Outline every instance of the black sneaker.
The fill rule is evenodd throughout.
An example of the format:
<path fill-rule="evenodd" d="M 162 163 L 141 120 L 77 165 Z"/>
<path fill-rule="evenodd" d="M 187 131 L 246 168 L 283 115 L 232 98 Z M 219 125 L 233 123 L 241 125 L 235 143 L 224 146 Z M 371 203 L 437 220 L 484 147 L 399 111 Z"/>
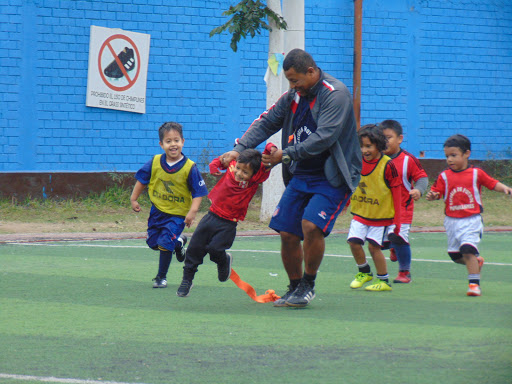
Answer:
<path fill-rule="evenodd" d="M 180 297 L 188 297 L 190 293 L 190 289 L 193 287 L 193 283 L 191 280 L 187 280 L 183 279 L 178 289 L 176 294 Z"/>
<path fill-rule="evenodd" d="M 130 48 L 126 47 L 117 55 L 119 60 L 124 67 L 127 72 L 128 72 L 134 69 L 135 65 L 134 50 Z M 117 60 L 113 60 L 104 70 L 104 74 L 108 77 L 118 79 L 124 77 L 124 73 L 120 68 L 118 64 Z"/>
<path fill-rule="evenodd" d="M 315 292 L 313 286 L 308 283 L 305 279 L 301 279 L 301 281 L 296 289 L 286 301 L 286 305 L 294 307 L 304 307 L 312 301 L 315 297 Z"/>
<path fill-rule="evenodd" d="M 187 243 L 188 239 L 186 235 L 181 235 L 178 239 L 178 243 L 176 244 L 174 252 L 175 252 L 176 258 L 178 262 L 183 262 L 185 259 L 185 251 L 184 247 Z"/>
<path fill-rule="evenodd" d="M 273 302 L 273 306 L 276 307 L 287 307 L 288 305 L 286 302 L 286 301 L 292 294 L 294 290 L 293 290 L 291 285 L 288 285 L 288 289 L 286 293 L 279 299 Z"/>
<path fill-rule="evenodd" d="M 231 274 L 231 271 L 232 257 L 230 253 L 226 253 L 226 259 L 224 262 L 220 263 L 217 264 L 218 274 L 218 279 L 220 282 L 224 282 L 228 280 Z"/>
<path fill-rule="evenodd" d="M 154 281 L 153 286 L 153 288 L 166 288 L 167 286 L 167 282 L 166 278 L 161 278 L 161 277 L 157 275 L 152 281 Z"/>

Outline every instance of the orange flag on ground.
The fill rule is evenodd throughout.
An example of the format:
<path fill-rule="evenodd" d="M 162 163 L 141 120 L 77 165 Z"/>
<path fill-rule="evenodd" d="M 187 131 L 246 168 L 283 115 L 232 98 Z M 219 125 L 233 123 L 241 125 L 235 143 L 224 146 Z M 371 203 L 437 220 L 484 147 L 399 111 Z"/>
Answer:
<path fill-rule="evenodd" d="M 265 294 L 257 296 L 256 292 L 253 287 L 249 284 L 243 281 L 235 271 L 233 268 L 231 272 L 230 278 L 239 288 L 246 292 L 248 296 L 252 298 L 255 302 L 262 303 L 273 302 L 280 298 L 280 296 L 276 295 L 274 290 L 267 290 Z"/>

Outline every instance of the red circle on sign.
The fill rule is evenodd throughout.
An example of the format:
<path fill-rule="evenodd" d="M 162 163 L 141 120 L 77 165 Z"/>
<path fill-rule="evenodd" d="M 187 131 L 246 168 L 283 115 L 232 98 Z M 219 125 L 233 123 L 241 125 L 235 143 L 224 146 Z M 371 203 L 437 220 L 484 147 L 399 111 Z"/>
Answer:
<path fill-rule="evenodd" d="M 116 34 L 108 38 L 102 45 L 99 52 L 98 59 L 98 66 L 100 75 L 105 84 L 111 89 L 117 91 L 123 91 L 128 89 L 132 87 L 135 83 L 138 77 L 140 70 L 140 56 L 137 47 L 133 41 L 128 37 L 120 34 Z M 115 59 L 117 59 L 117 55 L 111 46 L 110 42 L 115 39 L 120 39 L 125 40 L 131 44 L 136 54 L 137 60 L 137 70 L 135 76 L 133 80 L 128 77 L 126 71 L 122 65 L 120 67 L 128 82 L 126 86 L 121 87 L 117 87 L 113 85 L 108 81 L 103 73 L 101 66 L 101 59 L 103 51 L 107 45 L 113 54 Z"/>

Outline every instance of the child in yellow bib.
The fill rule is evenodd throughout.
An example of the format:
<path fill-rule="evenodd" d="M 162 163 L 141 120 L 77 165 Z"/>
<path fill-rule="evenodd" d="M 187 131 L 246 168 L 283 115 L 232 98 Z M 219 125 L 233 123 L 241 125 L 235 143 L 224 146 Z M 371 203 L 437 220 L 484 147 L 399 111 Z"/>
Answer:
<path fill-rule="evenodd" d="M 363 126 L 359 132 L 360 144 L 363 156 L 363 163 L 360 182 L 351 198 L 351 211 L 353 215 L 347 240 L 350 246 L 354 258 L 357 264 L 359 272 L 349 286 L 353 289 L 361 288 L 366 282 L 373 280 L 373 276 L 370 266 L 367 261 L 363 246 L 366 240 L 377 271 L 377 281 L 364 289 L 370 291 L 391 291 L 386 261 L 381 249 L 388 226 L 396 223 L 396 230 L 400 231 L 400 211 L 401 191 L 400 186 L 402 182 L 396 168 L 389 157 L 382 154 L 386 148 L 387 140 L 379 126 L 372 124 Z"/>
<path fill-rule="evenodd" d="M 147 239 L 146 241 L 149 247 L 160 252 L 158 273 L 154 279 L 153 288 L 167 288 L 167 274 L 174 251 L 179 262 L 183 262 L 184 257 L 183 247 L 187 240 L 186 236 L 181 235 L 185 226 L 190 227 L 194 221 L 203 197 L 209 194 L 205 183 L 195 163 L 182 154 L 182 149 L 185 141 L 183 135 L 182 126 L 174 122 L 166 122 L 159 129 L 159 143 L 164 153 L 155 156 L 144 165 L 135 175 L 137 180 L 130 199 L 132 208 L 136 212 L 140 212 L 141 208 L 136 200 L 147 186 L 152 205 L 148 221 Z"/>

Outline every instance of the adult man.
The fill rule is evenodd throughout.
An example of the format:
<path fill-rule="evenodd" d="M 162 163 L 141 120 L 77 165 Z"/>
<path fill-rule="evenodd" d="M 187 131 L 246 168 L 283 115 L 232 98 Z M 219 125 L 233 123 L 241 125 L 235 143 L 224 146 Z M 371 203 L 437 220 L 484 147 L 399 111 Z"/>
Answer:
<path fill-rule="evenodd" d="M 336 219 L 359 182 L 362 163 L 362 157 L 358 139 L 351 95 L 344 83 L 321 71 L 309 53 L 299 49 L 294 49 L 288 53 L 283 63 L 284 73 L 290 84 L 290 89 L 268 110 L 255 120 L 233 150 L 222 155 L 221 159 L 226 165 L 244 149 L 255 147 L 278 131 L 282 129 L 282 149 L 263 156 L 263 162 L 272 165 L 283 162 L 283 178 L 287 187 L 274 213 L 269 226 L 281 234 L 281 259 L 290 281 L 287 292 L 273 306 L 305 307 L 315 296 L 315 279 L 325 251 L 325 237 L 329 235 Z"/>

